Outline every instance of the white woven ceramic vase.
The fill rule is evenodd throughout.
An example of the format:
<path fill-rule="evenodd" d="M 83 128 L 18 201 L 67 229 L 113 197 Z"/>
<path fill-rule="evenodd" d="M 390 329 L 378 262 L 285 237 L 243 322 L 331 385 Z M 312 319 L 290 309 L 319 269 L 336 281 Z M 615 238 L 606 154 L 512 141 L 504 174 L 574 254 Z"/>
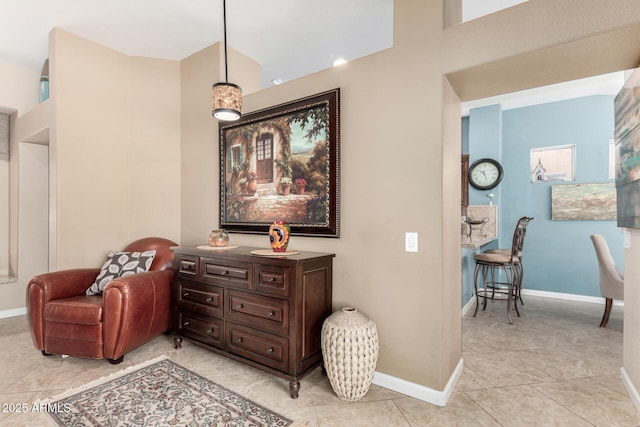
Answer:
<path fill-rule="evenodd" d="M 329 316 L 323 323 L 321 334 L 321 343 L 325 368 L 332 387 L 337 396 L 343 400 L 354 401 L 361 399 L 368 391 L 373 379 L 378 357 L 379 345 L 376 325 L 373 321 L 353 307 L 346 307 Z"/>

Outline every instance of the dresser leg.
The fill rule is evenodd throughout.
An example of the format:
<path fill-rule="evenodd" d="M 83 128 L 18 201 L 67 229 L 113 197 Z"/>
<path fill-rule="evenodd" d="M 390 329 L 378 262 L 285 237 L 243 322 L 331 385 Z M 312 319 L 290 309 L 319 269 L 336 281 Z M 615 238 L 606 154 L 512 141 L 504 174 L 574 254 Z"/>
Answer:
<path fill-rule="evenodd" d="M 182 344 L 183 339 L 180 337 L 174 337 L 174 348 L 176 349 L 180 349 Z"/>
<path fill-rule="evenodd" d="M 289 381 L 290 397 L 297 400 L 298 396 L 300 387 L 300 382 L 296 379 Z"/>

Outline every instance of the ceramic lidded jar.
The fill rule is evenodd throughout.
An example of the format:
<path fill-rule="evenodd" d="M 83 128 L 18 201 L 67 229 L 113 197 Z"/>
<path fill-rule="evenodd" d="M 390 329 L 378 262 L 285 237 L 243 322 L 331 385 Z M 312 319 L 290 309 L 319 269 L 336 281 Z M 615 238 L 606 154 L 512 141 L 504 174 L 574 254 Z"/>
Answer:
<path fill-rule="evenodd" d="M 285 221 L 281 220 L 277 220 L 269 227 L 269 234 L 271 246 L 274 252 L 286 252 L 289 241 L 290 230 L 290 226 Z"/>
<path fill-rule="evenodd" d="M 223 229 L 215 229 L 217 230 L 212 230 L 209 236 L 209 245 L 217 247 L 224 247 L 228 245 L 229 241 L 229 234 Z"/>

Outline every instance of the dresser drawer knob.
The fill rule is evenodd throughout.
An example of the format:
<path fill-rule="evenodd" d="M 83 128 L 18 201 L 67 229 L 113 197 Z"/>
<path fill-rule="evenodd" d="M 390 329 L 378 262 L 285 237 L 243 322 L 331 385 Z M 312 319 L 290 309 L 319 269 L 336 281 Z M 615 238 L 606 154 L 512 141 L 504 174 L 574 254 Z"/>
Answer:
<path fill-rule="evenodd" d="M 224 275 L 228 275 L 230 273 L 226 270 L 223 270 L 219 273 L 224 276 Z"/>
<path fill-rule="evenodd" d="M 184 323 L 183 321 L 183 326 L 187 326 L 191 323 L 189 321 L 185 321 Z"/>
<path fill-rule="evenodd" d="M 213 301 L 213 297 L 208 297 L 206 300 L 206 302 L 211 302 Z"/>
<path fill-rule="evenodd" d="M 240 343 L 244 340 L 241 338 L 237 338 L 236 341 L 236 343 Z"/>
<path fill-rule="evenodd" d="M 276 314 L 275 313 L 274 311 L 271 311 L 267 312 L 267 315 L 271 317 L 272 317 Z"/>
<path fill-rule="evenodd" d="M 187 297 L 191 295 L 190 294 L 189 292 L 184 292 L 183 295 L 183 297 Z"/>
<path fill-rule="evenodd" d="M 212 328 L 210 328 L 206 330 L 207 334 L 210 334 L 214 332 L 214 329 Z"/>
<path fill-rule="evenodd" d="M 268 277 L 267 280 L 267 282 L 274 282 L 275 280 L 276 279 L 272 277 Z"/>
<path fill-rule="evenodd" d="M 270 348 L 266 351 L 269 353 L 273 353 L 274 349 L 272 348 Z"/>
<path fill-rule="evenodd" d="M 242 309 L 243 308 L 243 304 L 239 304 L 235 307 L 238 309 Z"/>

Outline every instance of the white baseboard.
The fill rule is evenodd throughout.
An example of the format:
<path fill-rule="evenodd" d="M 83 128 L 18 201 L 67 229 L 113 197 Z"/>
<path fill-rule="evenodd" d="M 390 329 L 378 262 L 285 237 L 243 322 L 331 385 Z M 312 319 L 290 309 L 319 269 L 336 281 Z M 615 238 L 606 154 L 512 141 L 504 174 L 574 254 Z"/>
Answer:
<path fill-rule="evenodd" d="M 373 380 L 373 384 L 422 400 L 426 402 L 440 406 L 446 406 L 447 403 L 463 370 L 463 359 L 460 360 L 449 379 L 443 391 L 436 390 L 422 385 L 417 384 L 382 373 L 375 372 Z"/>
<path fill-rule="evenodd" d="M 469 311 L 475 307 L 475 297 L 472 297 L 462 308 L 462 312 L 461 314 L 463 318 Z"/>
<path fill-rule="evenodd" d="M 591 303 L 601 304 L 605 304 L 605 299 L 601 297 L 597 297 L 580 295 L 537 290 L 529 289 L 522 289 L 522 295 L 528 295 L 549 298 Z M 614 300 L 614 305 L 619 306 L 624 306 L 623 301 Z"/>
<path fill-rule="evenodd" d="M 637 389 L 632 382 L 626 371 L 624 367 L 620 368 L 621 379 L 632 401 L 638 412 L 640 412 L 640 394 Z"/>
<path fill-rule="evenodd" d="M 1 310 L 0 313 L 0 319 L 19 316 L 22 315 L 26 315 L 27 311 L 26 307 L 21 307 L 23 308 L 19 308 L 7 310 Z"/>

